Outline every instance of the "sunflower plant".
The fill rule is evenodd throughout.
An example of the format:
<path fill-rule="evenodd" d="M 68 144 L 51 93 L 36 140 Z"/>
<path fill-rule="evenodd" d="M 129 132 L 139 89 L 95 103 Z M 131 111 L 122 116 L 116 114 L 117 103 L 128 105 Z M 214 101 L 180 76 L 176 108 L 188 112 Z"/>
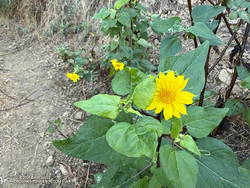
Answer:
<path fill-rule="evenodd" d="M 147 15 L 146 8 L 137 0 L 120 0 L 115 3 L 113 7 L 109 8 L 104 7 L 93 17 L 101 21 L 101 29 L 104 35 L 110 38 L 110 43 L 104 46 L 106 53 L 106 61 L 113 59 L 118 59 L 123 62 L 127 65 L 135 67 L 145 72 L 149 72 L 155 69 L 154 65 L 148 60 L 148 56 L 147 51 L 152 45 L 148 40 L 149 36 L 148 31 L 150 28 L 150 24 L 151 16 Z"/>
<path fill-rule="evenodd" d="M 215 6 L 201 5 L 194 8 L 192 14 L 194 22 L 192 26 L 183 26 L 179 17 L 173 17 L 166 19 L 156 16 L 150 24 L 154 32 L 162 36 L 160 51 L 159 64 L 154 71 L 149 72 L 125 62 L 123 58 L 117 56 L 110 59 L 110 63 L 116 71 L 111 83 L 113 94 L 98 94 L 86 100 L 77 101 L 74 105 L 90 114 L 75 135 L 63 140 L 54 140 L 53 143 L 56 148 L 70 156 L 107 165 L 106 172 L 95 174 L 96 184 L 92 186 L 108 188 L 114 187 L 135 188 L 159 188 L 163 187 L 172 188 L 211 188 L 218 187 L 247 188 L 250 184 L 249 160 L 240 166 L 233 151 L 221 141 L 212 137 L 212 133 L 219 125 L 225 116 L 229 114 L 229 107 L 214 107 L 214 105 L 207 105 L 204 97 L 207 93 L 205 89 L 207 76 L 206 65 L 211 47 L 224 44 L 212 30 L 219 25 L 213 18 L 227 9 L 222 6 Z M 139 1 L 119 0 L 115 4 L 115 9 L 101 11 L 98 15 L 107 25 L 105 32 L 111 32 L 112 19 L 118 19 L 117 15 L 123 14 L 130 9 L 134 2 L 136 5 Z M 192 50 L 185 53 L 180 53 L 182 48 L 180 36 L 187 35 L 192 35 L 200 41 L 198 46 Z M 120 33 L 119 27 L 126 24 L 118 20 L 112 31 Z M 241 74 L 247 84 L 248 76 Z M 204 16 L 199 16 L 202 11 Z M 115 52 L 119 55 L 119 51 Z"/>
<path fill-rule="evenodd" d="M 202 187 L 205 183 L 210 187 L 215 184 L 236 187 L 240 187 L 242 176 L 246 174 L 244 166 L 240 167 L 231 149 L 222 142 L 214 138 L 208 137 L 213 130 L 217 127 L 228 112 L 228 108 L 203 107 L 197 105 L 197 99 L 204 86 L 204 67 L 210 43 L 206 41 L 196 49 L 178 56 L 172 59 L 168 69 L 164 66 L 160 67 L 158 73 L 152 74 L 146 74 L 134 67 L 125 66 L 122 70 L 118 70 L 112 82 L 113 95 L 105 94 L 98 94 L 86 100 L 76 102 L 75 106 L 91 114 L 75 135 L 64 140 L 54 140 L 53 145 L 67 155 L 107 165 L 107 171 L 95 175 L 96 183 L 93 187 L 150 187 L 154 188 L 168 187 L 183 188 Z"/>

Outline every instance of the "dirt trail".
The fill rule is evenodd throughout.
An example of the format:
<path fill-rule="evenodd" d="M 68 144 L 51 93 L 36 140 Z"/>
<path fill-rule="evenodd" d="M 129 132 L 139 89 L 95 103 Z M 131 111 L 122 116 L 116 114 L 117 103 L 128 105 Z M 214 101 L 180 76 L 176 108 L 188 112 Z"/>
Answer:
<path fill-rule="evenodd" d="M 0 188 L 4 181 L 6 186 L 11 185 L 14 187 L 38 187 L 43 180 L 51 178 L 50 170 L 45 163 L 49 156 L 53 156 L 55 152 L 50 142 L 51 138 L 45 135 L 48 124 L 48 120 L 53 120 L 65 113 L 69 107 L 65 96 L 61 96 L 59 89 L 52 78 L 55 72 L 54 64 L 51 59 L 51 53 L 47 53 L 54 50 L 42 46 L 37 42 L 30 44 L 26 44 L 19 41 L 12 40 L 7 37 L 0 34 Z M 33 178 L 36 180 L 31 180 Z"/>

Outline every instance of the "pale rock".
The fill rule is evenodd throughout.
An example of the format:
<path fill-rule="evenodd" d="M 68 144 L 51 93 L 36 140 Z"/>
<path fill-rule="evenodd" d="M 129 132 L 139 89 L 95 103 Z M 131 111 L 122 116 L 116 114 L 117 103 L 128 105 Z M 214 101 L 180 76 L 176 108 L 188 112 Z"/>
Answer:
<path fill-rule="evenodd" d="M 232 92 L 234 94 L 238 95 L 242 95 L 242 94 L 244 90 L 238 85 L 234 85 Z"/>
<path fill-rule="evenodd" d="M 77 120 L 82 120 L 83 118 L 83 112 L 77 112 L 76 114 L 75 112 L 74 118 Z"/>
<path fill-rule="evenodd" d="M 61 172 L 64 176 L 67 176 L 68 174 L 68 172 L 65 166 L 61 164 L 59 164 L 59 168 Z"/>
<path fill-rule="evenodd" d="M 230 68 L 226 69 L 228 73 L 232 74 L 234 71 L 233 69 L 228 69 Z"/>
<path fill-rule="evenodd" d="M 224 69 L 220 71 L 219 76 L 219 80 L 224 83 L 228 85 L 229 83 L 230 85 L 230 81 L 231 75 L 227 72 L 228 71 Z"/>
<path fill-rule="evenodd" d="M 51 145 L 51 142 L 50 141 L 46 141 L 45 143 L 44 141 L 43 147 L 44 149 L 48 149 Z"/>
<path fill-rule="evenodd" d="M 173 9 L 172 14 L 173 15 L 177 15 L 177 11 L 174 11 Z"/>
<path fill-rule="evenodd" d="M 48 157 L 46 161 L 46 165 L 48 166 L 52 166 L 54 162 L 53 156 L 52 155 Z"/>

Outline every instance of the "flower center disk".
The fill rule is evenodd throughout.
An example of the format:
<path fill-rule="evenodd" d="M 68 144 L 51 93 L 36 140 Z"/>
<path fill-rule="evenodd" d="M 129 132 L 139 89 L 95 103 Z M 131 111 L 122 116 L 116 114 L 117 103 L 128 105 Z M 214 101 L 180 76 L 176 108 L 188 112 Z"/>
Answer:
<path fill-rule="evenodd" d="M 172 91 L 164 91 L 164 90 L 160 92 L 159 95 L 160 100 L 164 103 L 170 103 L 174 101 L 176 96 L 176 93 Z"/>

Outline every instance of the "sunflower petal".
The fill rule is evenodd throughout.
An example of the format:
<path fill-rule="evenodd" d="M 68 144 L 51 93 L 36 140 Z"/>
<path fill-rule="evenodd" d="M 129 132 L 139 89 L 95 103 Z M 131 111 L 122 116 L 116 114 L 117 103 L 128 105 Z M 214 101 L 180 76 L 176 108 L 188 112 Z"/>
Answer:
<path fill-rule="evenodd" d="M 192 104 L 193 102 L 194 93 L 193 95 L 192 93 L 185 91 L 180 91 L 182 92 L 178 92 L 176 96 L 176 100 L 181 103 L 186 104 Z"/>
<path fill-rule="evenodd" d="M 156 78 L 156 87 L 158 91 L 160 91 L 166 88 L 163 86 L 165 85 L 163 81 L 162 83 L 162 80 L 158 78 Z"/>
<path fill-rule="evenodd" d="M 178 86 L 174 86 L 176 87 L 176 91 L 180 91 L 184 89 L 186 86 L 189 80 L 189 79 L 184 80 L 184 76 L 183 78 L 179 78 L 178 82 Z M 176 81 L 178 78 L 177 76 L 177 78 Z"/>
<path fill-rule="evenodd" d="M 173 116 L 177 118 L 180 118 L 181 117 L 179 112 L 178 109 L 177 110 L 174 106 L 173 109 Z"/>
<path fill-rule="evenodd" d="M 164 106 L 163 102 L 162 104 L 161 102 L 156 108 L 155 113 L 158 114 L 163 110 Z"/>
<path fill-rule="evenodd" d="M 171 104 L 166 104 L 163 111 L 164 118 L 167 120 L 171 118 L 172 118 L 173 114 L 173 108 Z"/>
<path fill-rule="evenodd" d="M 174 71 L 169 71 L 166 76 L 165 80 L 164 80 L 166 87 L 166 89 L 170 90 L 174 90 L 175 80 L 175 75 Z"/>
<path fill-rule="evenodd" d="M 157 106 L 157 105 L 154 101 L 145 109 L 148 110 L 154 110 Z"/>
<path fill-rule="evenodd" d="M 176 101 L 174 101 L 173 104 L 174 108 L 177 110 L 179 110 L 177 111 L 184 115 L 188 114 L 187 113 L 185 105 Z"/>

